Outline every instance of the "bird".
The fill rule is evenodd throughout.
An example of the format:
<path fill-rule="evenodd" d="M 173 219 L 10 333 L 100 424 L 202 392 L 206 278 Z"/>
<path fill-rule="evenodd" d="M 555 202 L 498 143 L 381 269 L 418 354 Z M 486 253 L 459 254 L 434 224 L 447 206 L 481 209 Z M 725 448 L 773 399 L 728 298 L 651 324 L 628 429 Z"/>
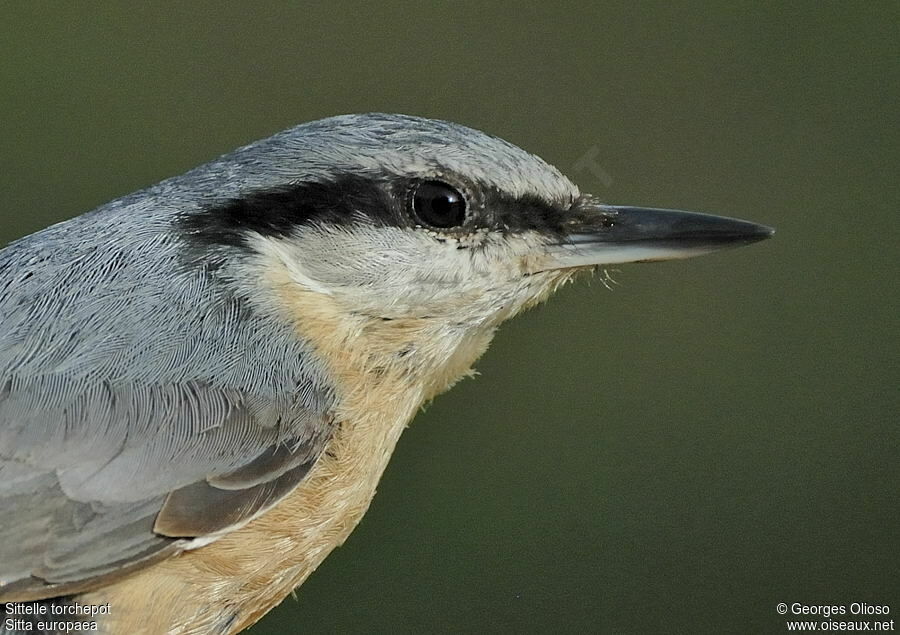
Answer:
<path fill-rule="evenodd" d="M 753 222 L 691 212 L 607 204 L 580 189 L 556 168 L 505 140 L 458 124 L 406 115 L 370 113 L 336 116 L 295 126 L 176 176 L 23 238 L 0 250 L 0 603 L 4 603 L 0 632 L 56 632 L 60 620 L 83 620 L 107 633 L 235 633 L 249 626 L 293 592 L 352 531 L 366 511 L 401 433 L 422 406 L 469 374 L 501 323 L 543 300 L 579 273 L 621 263 L 680 259 L 763 240 L 775 230 Z"/>

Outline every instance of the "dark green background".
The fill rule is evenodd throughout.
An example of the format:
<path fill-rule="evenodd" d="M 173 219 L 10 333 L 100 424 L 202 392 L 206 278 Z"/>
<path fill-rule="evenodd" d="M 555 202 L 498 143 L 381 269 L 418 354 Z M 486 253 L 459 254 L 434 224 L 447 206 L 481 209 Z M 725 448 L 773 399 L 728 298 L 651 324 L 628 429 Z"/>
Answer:
<path fill-rule="evenodd" d="M 756 220 L 779 228 L 773 241 L 686 262 L 622 266 L 612 293 L 597 281 L 569 286 L 547 305 L 508 324 L 478 367 L 482 374 L 440 398 L 405 433 L 365 521 L 297 593 L 256 627 L 253 633 L 502 632 L 785 632 L 776 603 L 886 604 L 900 614 L 898 374 L 898 71 L 900 11 L 896 2 L 834 4 L 583 2 L 540 9 L 498 3 L 298 6 L 285 3 L 96 4 L 5 3 L 0 21 L 0 239 L 4 242 L 74 215 L 295 123 L 338 113 L 381 110 L 450 119 L 503 136 L 556 164 L 582 187 L 612 202 L 701 210 Z M 594 156 L 594 168 L 577 168 L 584 156 Z"/>

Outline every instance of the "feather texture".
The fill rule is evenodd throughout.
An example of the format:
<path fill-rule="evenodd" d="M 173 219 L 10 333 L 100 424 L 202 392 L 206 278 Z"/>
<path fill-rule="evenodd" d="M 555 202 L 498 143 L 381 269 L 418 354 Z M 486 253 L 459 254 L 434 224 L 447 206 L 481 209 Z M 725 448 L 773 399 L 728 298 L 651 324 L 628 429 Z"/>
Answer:
<path fill-rule="evenodd" d="M 149 212 L 146 198 L 110 204 L 102 221 L 92 213 L 24 239 L 0 252 L 0 514 L 0 600 L 39 598 L 86 588 L 137 563 L 154 561 L 154 555 L 184 546 L 185 540 L 230 530 L 271 506 L 301 480 L 322 449 L 330 433 L 331 386 L 312 352 L 277 317 L 230 290 L 210 268 L 185 266 L 181 244 L 171 236 L 158 208 Z M 159 521 L 178 532 L 153 529 L 162 508 L 169 512 Z"/>

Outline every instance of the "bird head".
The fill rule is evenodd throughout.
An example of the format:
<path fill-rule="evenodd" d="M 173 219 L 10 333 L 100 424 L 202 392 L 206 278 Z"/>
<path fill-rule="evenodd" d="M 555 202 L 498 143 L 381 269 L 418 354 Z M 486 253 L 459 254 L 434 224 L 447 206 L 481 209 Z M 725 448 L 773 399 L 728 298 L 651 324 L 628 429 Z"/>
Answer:
<path fill-rule="evenodd" d="M 406 116 L 370 114 L 336 117 L 300 126 L 243 148 L 184 176 L 188 184 L 205 192 L 228 192 L 227 198 L 206 202 L 182 219 L 182 230 L 205 262 L 255 308 L 291 322 L 295 331 L 350 384 L 362 373 L 369 380 L 418 387 L 416 402 L 442 392 L 471 371 L 471 364 L 486 350 L 499 323 L 542 300 L 578 272 L 619 263 L 683 258 L 762 239 L 773 233 L 769 228 L 740 220 L 686 212 L 607 205 L 582 192 L 558 170 L 537 157 L 501 139 L 455 124 Z"/>
<path fill-rule="evenodd" d="M 759 240 L 772 234 L 769 228 L 743 221 L 687 212 L 606 205 L 580 190 L 553 166 L 506 141 L 457 124 L 401 115 L 345 115 L 302 125 L 239 150 L 210 165 L 216 171 L 240 176 L 241 192 L 188 218 L 191 235 L 218 248 L 239 248 L 284 267 L 297 287 L 325 296 L 349 313 L 384 320 L 423 318 L 476 328 L 494 325 L 543 298 L 575 272 L 618 263 L 683 258 Z"/>

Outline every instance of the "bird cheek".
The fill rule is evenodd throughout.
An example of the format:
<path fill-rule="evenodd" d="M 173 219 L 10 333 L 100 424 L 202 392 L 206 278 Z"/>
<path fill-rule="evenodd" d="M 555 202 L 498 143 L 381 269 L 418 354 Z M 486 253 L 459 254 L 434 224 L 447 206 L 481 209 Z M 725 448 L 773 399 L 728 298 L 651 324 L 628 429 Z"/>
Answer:
<path fill-rule="evenodd" d="M 553 268 L 551 259 L 546 253 L 536 252 L 532 252 L 524 255 L 519 259 L 519 263 L 520 275 L 528 276 L 543 272 Z"/>
<path fill-rule="evenodd" d="M 545 238 L 535 232 L 526 232 L 521 234 L 505 237 L 503 248 L 498 255 L 499 260 L 506 263 L 511 280 L 519 279 L 524 276 L 529 276 L 546 270 L 552 267 L 551 259 L 545 246 Z"/>

